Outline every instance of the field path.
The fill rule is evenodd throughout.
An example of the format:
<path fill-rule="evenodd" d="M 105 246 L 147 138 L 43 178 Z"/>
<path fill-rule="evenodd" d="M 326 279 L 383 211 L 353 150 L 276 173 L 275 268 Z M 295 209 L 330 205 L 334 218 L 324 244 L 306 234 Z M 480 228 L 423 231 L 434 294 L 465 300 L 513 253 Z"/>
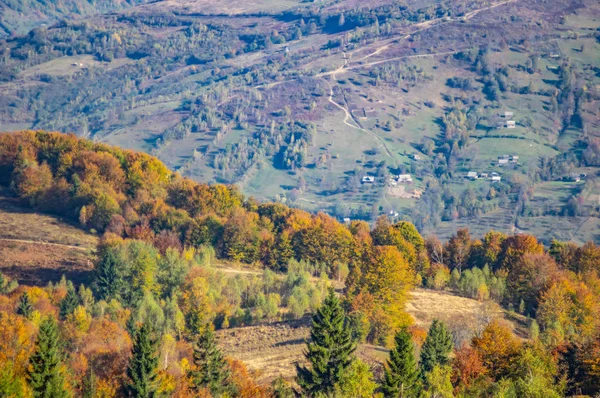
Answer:
<path fill-rule="evenodd" d="M 381 147 L 397 166 L 397 161 L 381 137 L 374 133 L 368 130 L 364 129 L 352 114 L 348 111 L 347 106 L 347 102 L 344 107 L 333 100 L 333 85 L 330 88 L 330 94 L 328 98 L 328 101 L 333 104 L 337 107 L 344 111 L 345 115 L 343 123 L 350 127 L 361 131 L 372 137 L 377 143 L 379 147 Z M 349 120 L 353 120 L 354 124 L 350 123 Z"/>
<path fill-rule="evenodd" d="M 393 38 L 384 40 L 390 42 L 381 46 L 382 42 L 378 42 L 379 46 L 372 52 L 360 58 L 353 62 L 354 64 L 379 54 L 386 50 L 392 46 L 417 34 L 437 26 L 444 24 L 461 21 L 467 21 L 480 13 L 503 5 L 518 1 L 519 0 L 505 0 L 470 12 L 461 17 L 455 18 L 451 18 L 445 17 L 419 23 L 412 25 L 420 28 L 399 38 Z M 334 77 L 339 73 L 344 73 L 345 71 L 364 67 L 369 67 L 383 63 L 397 60 L 415 58 L 422 58 L 454 54 L 463 50 L 456 50 L 437 53 L 423 54 L 395 57 L 363 64 L 354 65 L 350 65 L 344 52 L 344 64 L 333 71 L 319 73 L 315 77 L 319 78 L 332 75 Z M 364 49 L 360 49 L 353 52 L 357 52 Z"/>
<path fill-rule="evenodd" d="M 0 241 L 13 242 L 17 243 L 30 244 L 35 244 L 53 246 L 65 248 L 78 250 L 85 251 L 89 251 L 90 248 L 79 246 L 70 245 L 58 243 L 47 242 L 43 241 L 29 240 L 18 239 L 8 238 L 0 238 Z"/>
<path fill-rule="evenodd" d="M 262 275 L 262 272 L 258 271 L 228 267 L 221 267 L 217 266 L 214 268 L 218 271 L 229 274 L 248 275 Z"/>

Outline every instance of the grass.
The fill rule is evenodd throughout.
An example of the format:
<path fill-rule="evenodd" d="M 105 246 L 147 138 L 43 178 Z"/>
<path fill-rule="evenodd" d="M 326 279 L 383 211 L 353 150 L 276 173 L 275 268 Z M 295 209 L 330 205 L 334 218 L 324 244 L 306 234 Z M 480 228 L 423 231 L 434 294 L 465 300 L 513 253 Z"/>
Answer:
<path fill-rule="evenodd" d="M 514 330 L 518 329 L 518 325 L 508 321 L 508 313 L 496 303 L 491 301 L 486 301 L 482 302 L 472 299 L 458 296 L 448 292 L 425 289 L 416 289 L 410 293 L 411 298 L 407 304 L 406 309 L 411 316 L 415 319 L 415 325 L 427 330 L 434 319 L 440 320 L 447 324 L 451 329 L 466 329 L 474 334 L 482 329 L 488 323 L 490 319 L 497 319 L 501 320 Z"/>
<path fill-rule="evenodd" d="M 0 191 L 0 271 L 15 279 L 20 283 L 30 285 L 45 285 L 50 281 L 55 282 L 59 280 L 63 274 L 76 283 L 88 283 L 93 259 L 93 252 L 97 243 L 97 237 L 55 217 L 33 212 L 23 207 L 5 191 Z"/>
<path fill-rule="evenodd" d="M 519 229 L 525 233 L 532 234 L 537 236 L 544 237 L 543 241 L 548 244 L 553 238 L 562 241 L 571 241 L 580 245 L 589 241 L 598 242 L 600 238 L 600 217 L 569 217 L 541 216 L 539 217 L 528 217 L 519 219 Z"/>
<path fill-rule="evenodd" d="M 97 243 L 97 236 L 87 233 L 75 226 L 52 216 L 33 212 L 20 205 L 17 200 L 8 196 L 6 191 L 0 191 L 0 238 L 5 239 L 26 240 L 59 244 L 79 247 L 91 250 L 95 248 Z"/>
<path fill-rule="evenodd" d="M 30 78 L 39 74 L 45 74 L 53 76 L 68 76 L 79 72 L 84 68 L 101 68 L 108 71 L 122 66 L 134 61 L 125 58 L 117 59 L 109 63 L 97 61 L 95 57 L 91 55 L 78 55 L 76 56 L 67 56 L 58 58 L 29 68 L 25 70 L 21 73 L 21 77 L 26 78 Z M 73 65 L 74 63 L 83 64 L 83 66 Z"/>
<path fill-rule="evenodd" d="M 578 183 L 557 181 L 551 181 L 553 182 L 548 182 L 537 185 L 534 192 L 533 200 L 540 199 L 550 199 L 556 201 L 563 202 L 569 199 L 572 195 L 573 191 L 577 185 L 582 185 L 583 182 Z"/>
<path fill-rule="evenodd" d="M 306 317 L 300 320 L 221 330 L 217 332 L 219 343 L 225 354 L 244 362 L 250 371 L 255 373 L 259 383 L 267 383 L 280 376 L 290 379 L 296 375 L 295 364 L 304 362 L 303 354 L 309 335 L 310 320 Z M 458 332 L 463 339 L 468 339 L 475 333 L 481 330 L 490 319 L 498 319 L 520 335 L 526 338 L 525 320 L 519 316 L 513 317 L 493 302 L 482 302 L 445 292 L 420 289 L 412 291 L 406 309 L 413 318 L 416 326 L 427 329 L 433 319 L 439 319 L 447 323 L 452 330 Z M 387 348 L 360 343 L 357 350 L 357 356 L 370 364 L 376 371 L 381 369 L 388 356 Z"/>
<path fill-rule="evenodd" d="M 535 161 L 541 156 L 553 156 L 558 152 L 544 145 L 526 140 L 506 138 L 483 138 L 473 145 L 478 151 L 478 157 L 485 160 L 496 163 L 498 156 L 505 155 L 518 155 L 520 163 Z"/>

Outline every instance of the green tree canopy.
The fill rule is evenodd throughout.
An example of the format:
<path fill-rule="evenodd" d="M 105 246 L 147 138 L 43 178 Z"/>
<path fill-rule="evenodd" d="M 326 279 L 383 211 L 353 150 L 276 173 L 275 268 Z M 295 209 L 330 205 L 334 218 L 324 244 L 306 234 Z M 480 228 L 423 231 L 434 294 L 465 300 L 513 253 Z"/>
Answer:
<path fill-rule="evenodd" d="M 132 355 L 127 370 L 127 374 L 129 381 L 127 389 L 131 397 L 155 397 L 157 386 L 156 384 L 158 360 L 157 349 L 157 340 L 153 338 L 150 326 L 145 322 L 141 327 L 136 330 L 132 350 Z"/>
<path fill-rule="evenodd" d="M 199 336 L 195 346 L 194 345 L 193 361 L 196 368 L 190 372 L 193 385 L 197 389 L 204 387 L 208 388 L 214 396 L 219 396 L 230 388 L 230 371 L 224 358 L 216 343 L 214 333 L 211 327 L 206 326 Z"/>
<path fill-rule="evenodd" d="M 385 368 L 384 379 L 382 390 L 386 397 L 396 397 L 401 398 L 414 397 L 418 396 L 419 388 L 419 373 L 417 364 L 414 353 L 414 346 L 410 334 L 406 328 L 403 328 L 395 334 L 395 346 L 390 352 L 390 357 L 387 362 L 387 367 Z"/>
<path fill-rule="evenodd" d="M 335 392 L 336 388 L 350 367 L 354 360 L 353 354 L 356 348 L 351 336 L 350 328 L 346 327 L 345 314 L 334 292 L 331 288 L 329 294 L 312 319 L 311 340 L 307 345 L 305 356 L 310 365 L 306 367 L 297 365 L 297 377 L 298 383 L 307 396 L 332 396 Z"/>
<path fill-rule="evenodd" d="M 34 311 L 32 303 L 27 292 L 25 292 L 21 295 L 17 308 L 17 313 L 29 319 Z"/>
<path fill-rule="evenodd" d="M 34 397 L 55 398 L 64 398 L 72 396 L 65 386 L 65 381 L 64 376 L 61 371 L 61 353 L 59 347 L 59 330 L 56 321 L 53 317 L 49 316 L 42 321 L 36 343 L 36 347 L 34 352 L 30 358 L 30 367 L 28 373 L 28 379 L 33 392 Z"/>
<path fill-rule="evenodd" d="M 444 323 L 436 319 L 434 319 L 431 325 L 426 339 L 421 349 L 421 372 L 423 376 L 432 371 L 436 365 L 444 366 L 448 364 L 448 359 L 453 347 L 452 335 Z"/>

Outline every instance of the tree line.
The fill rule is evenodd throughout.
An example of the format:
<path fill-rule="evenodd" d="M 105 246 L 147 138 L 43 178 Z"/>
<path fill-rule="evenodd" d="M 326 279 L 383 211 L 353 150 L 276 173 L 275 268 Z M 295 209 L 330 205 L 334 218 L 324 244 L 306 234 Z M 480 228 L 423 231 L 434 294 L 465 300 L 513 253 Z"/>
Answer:
<path fill-rule="evenodd" d="M 260 203 L 244 197 L 232 187 L 198 184 L 172 173 L 153 157 L 55 133 L 27 132 L 0 135 L 0 171 L 3 181 L 28 206 L 71 218 L 85 228 L 102 232 L 90 286 L 75 286 L 67 280 L 41 288 L 19 286 L 7 277 L 0 278 L 0 312 L 5 356 L 1 356 L 0 389 L 10 395 L 37 391 L 34 395 L 141 396 L 198 394 L 200 390 L 216 396 L 254 396 L 290 393 L 290 386 L 280 379 L 271 387 L 257 386 L 240 363 L 224 359 L 215 347 L 211 330 L 301 317 L 314 312 L 312 336 L 307 349 L 307 363 L 298 369 L 299 392 L 308 396 L 371 396 L 379 392 L 386 396 L 482 396 L 563 395 L 574 392 L 597 393 L 600 326 L 599 307 L 600 248 L 591 242 L 582 246 L 555 241 L 547 249 L 531 235 L 510 236 L 492 231 L 478 240 L 462 229 L 445 244 L 433 237 L 424 239 L 410 222 L 379 218 L 373 226 L 358 220 L 346 226 L 323 214 L 313 215 L 278 204 Z M 482 301 L 493 299 L 510 311 L 522 313 L 529 325 L 528 340 L 523 342 L 501 323 L 492 322 L 467 339 L 456 325 L 432 324 L 429 332 L 415 326 L 404 308 L 413 287 L 451 290 Z M 382 379 L 372 375 L 369 367 L 354 358 L 354 347 L 362 341 L 392 348 Z M 226 276 L 211 267 L 216 258 L 249 264 L 257 273 L 249 276 Z M 340 298 L 327 291 L 334 279 L 345 286 Z"/>

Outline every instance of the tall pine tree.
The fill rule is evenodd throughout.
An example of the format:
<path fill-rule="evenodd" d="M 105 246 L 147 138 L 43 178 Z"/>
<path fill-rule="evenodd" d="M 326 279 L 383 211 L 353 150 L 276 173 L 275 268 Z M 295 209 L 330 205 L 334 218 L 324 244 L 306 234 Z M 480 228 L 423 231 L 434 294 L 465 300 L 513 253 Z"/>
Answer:
<path fill-rule="evenodd" d="M 312 319 L 311 342 L 307 344 L 306 358 L 311 365 L 307 367 L 297 365 L 297 379 L 298 383 L 306 395 L 311 396 L 318 394 L 326 396 L 331 396 L 335 394 L 336 386 L 342 378 L 343 373 L 347 371 L 354 359 L 353 354 L 356 348 L 351 335 L 350 328 L 346 327 L 345 313 L 334 291 L 330 289 L 329 294 L 322 305 Z"/>
<path fill-rule="evenodd" d="M 66 389 L 64 377 L 61 371 L 61 354 L 59 348 L 59 333 L 58 326 L 54 318 L 50 316 L 42 321 L 36 343 L 36 348 L 29 361 L 30 365 L 28 372 L 28 380 L 33 392 L 34 397 L 53 398 L 65 398 L 71 396 L 70 392 Z"/>
<path fill-rule="evenodd" d="M 230 389 L 230 385 L 229 381 L 230 375 L 230 371 L 221 352 L 216 344 L 214 334 L 210 326 L 205 326 L 198 339 L 194 347 L 193 357 L 193 361 L 196 368 L 189 373 L 193 384 L 196 389 L 204 388 L 208 388 L 213 396 L 219 396 Z"/>
<path fill-rule="evenodd" d="M 31 316 L 34 310 L 31 301 L 27 292 L 25 292 L 21 295 L 17 309 L 17 313 L 29 319 L 30 319 Z"/>
<path fill-rule="evenodd" d="M 406 328 L 402 328 L 395 336 L 395 347 L 390 352 L 390 357 L 385 368 L 384 381 L 382 388 L 385 397 L 404 398 L 417 397 L 419 393 L 419 373 L 417 364 L 414 353 L 414 348 L 410 333 Z"/>
<path fill-rule="evenodd" d="M 96 266 L 95 273 L 95 291 L 97 299 L 108 301 L 112 299 L 118 299 L 120 294 L 123 282 L 121 271 L 119 265 L 119 260 L 117 255 L 113 249 L 109 249 L 102 257 Z"/>
<path fill-rule="evenodd" d="M 436 319 L 432 322 L 425 341 L 421 349 L 421 372 L 424 377 L 427 373 L 432 371 L 436 365 L 444 366 L 448 364 L 449 359 L 448 359 L 453 347 L 452 335 L 444 323 Z"/>
<path fill-rule="evenodd" d="M 144 324 L 136 330 L 135 335 L 131 358 L 127 370 L 127 374 L 129 381 L 127 388 L 130 396 L 144 398 L 156 396 L 157 382 L 156 384 L 158 363 L 159 359 L 157 353 L 157 340 L 152 337 L 152 332 L 148 324 Z"/>
<path fill-rule="evenodd" d="M 68 315 L 72 314 L 79 304 L 80 302 L 79 297 L 76 292 L 72 284 L 69 282 L 67 290 L 67 294 L 64 299 L 60 303 L 60 315 L 61 319 L 65 319 Z"/>
<path fill-rule="evenodd" d="M 97 386 L 97 380 L 94 372 L 92 367 L 90 366 L 83 380 L 82 391 L 82 398 L 93 398 L 96 396 Z"/>

